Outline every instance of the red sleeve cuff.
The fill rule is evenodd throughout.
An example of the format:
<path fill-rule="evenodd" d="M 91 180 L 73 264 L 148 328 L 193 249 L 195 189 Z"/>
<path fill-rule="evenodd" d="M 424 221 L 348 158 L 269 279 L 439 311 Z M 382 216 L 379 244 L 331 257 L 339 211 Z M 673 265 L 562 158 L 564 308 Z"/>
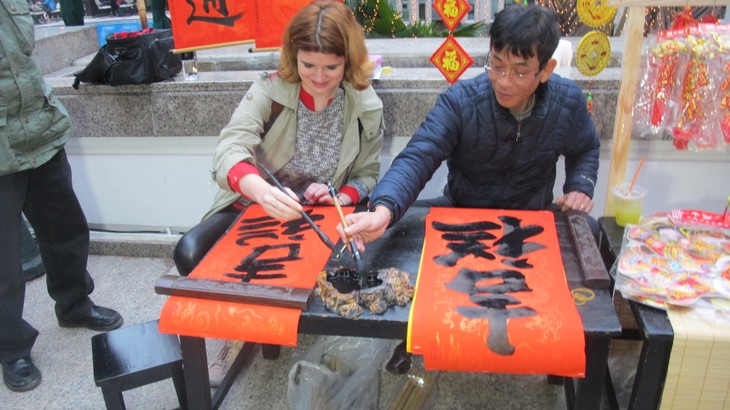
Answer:
<path fill-rule="evenodd" d="M 339 193 L 347 195 L 348 197 L 352 199 L 353 203 L 353 205 L 358 203 L 360 200 L 360 196 L 358 192 L 354 187 L 348 186 L 344 186 L 340 189 Z"/>
<path fill-rule="evenodd" d="M 229 172 L 227 176 L 228 183 L 232 190 L 237 193 L 243 196 L 243 195 L 240 191 L 239 180 L 247 175 L 252 174 L 260 175 L 259 171 L 255 166 L 248 162 L 242 161 L 233 166 Z"/>

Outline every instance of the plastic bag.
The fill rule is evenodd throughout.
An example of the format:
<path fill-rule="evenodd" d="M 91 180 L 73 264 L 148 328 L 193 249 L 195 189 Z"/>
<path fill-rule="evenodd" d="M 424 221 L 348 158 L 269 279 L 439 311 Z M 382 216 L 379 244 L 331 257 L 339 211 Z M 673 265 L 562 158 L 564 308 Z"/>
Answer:
<path fill-rule="evenodd" d="M 677 218 L 685 213 L 673 212 L 671 216 L 658 216 L 642 218 L 640 225 L 627 225 L 621 252 L 617 261 L 617 274 L 615 287 L 624 297 L 647 305 L 666 310 L 672 307 L 687 307 L 712 317 L 714 321 L 727 323 L 730 318 L 730 230 L 718 227 L 691 222 L 686 218 Z"/>
<path fill-rule="evenodd" d="M 397 391 L 395 396 L 391 399 L 388 405 L 388 410 L 424 410 L 434 408 L 437 396 L 439 371 L 428 371 L 424 369 L 421 356 L 414 356 L 413 365 L 409 372 L 402 380 L 400 387 Z"/>
<path fill-rule="evenodd" d="M 378 405 L 380 371 L 389 352 L 395 342 L 390 340 L 335 336 L 337 337 L 321 337 L 309 350 L 303 360 L 297 361 L 289 372 L 287 394 L 290 410 L 377 409 Z"/>

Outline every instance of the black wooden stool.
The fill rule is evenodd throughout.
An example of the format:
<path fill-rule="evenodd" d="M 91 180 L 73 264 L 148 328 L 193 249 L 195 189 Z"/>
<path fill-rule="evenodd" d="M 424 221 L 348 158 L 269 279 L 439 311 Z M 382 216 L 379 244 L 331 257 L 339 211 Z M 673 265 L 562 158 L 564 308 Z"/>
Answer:
<path fill-rule="evenodd" d="M 126 409 L 122 392 L 172 377 L 181 408 L 186 408 L 186 395 L 181 352 L 177 335 L 158 333 L 158 321 L 149 322 L 122 328 L 93 336 L 91 340 L 93 356 L 94 378 L 97 386 L 101 387 L 107 409 L 112 410 Z"/>

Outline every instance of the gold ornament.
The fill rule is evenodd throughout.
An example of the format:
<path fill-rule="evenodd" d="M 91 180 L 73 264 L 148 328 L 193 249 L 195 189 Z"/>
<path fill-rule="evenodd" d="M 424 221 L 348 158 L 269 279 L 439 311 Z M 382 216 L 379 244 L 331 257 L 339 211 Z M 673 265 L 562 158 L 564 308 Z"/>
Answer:
<path fill-rule="evenodd" d="M 580 19 L 583 23 L 591 27 L 598 28 L 610 22 L 614 17 L 618 8 L 611 6 L 605 4 L 605 0 L 577 0 L 577 12 Z"/>
<path fill-rule="evenodd" d="M 576 52 L 576 66 L 581 73 L 587 76 L 594 76 L 601 72 L 609 63 L 611 55 L 611 47 L 609 37 L 604 33 L 600 31 L 591 31 L 584 36 L 579 43 Z"/>

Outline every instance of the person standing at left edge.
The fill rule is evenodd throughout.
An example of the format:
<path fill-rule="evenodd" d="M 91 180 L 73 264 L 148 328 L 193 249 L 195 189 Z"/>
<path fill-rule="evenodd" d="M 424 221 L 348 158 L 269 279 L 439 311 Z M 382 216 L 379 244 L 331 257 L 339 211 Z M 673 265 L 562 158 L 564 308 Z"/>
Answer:
<path fill-rule="evenodd" d="M 34 46 L 34 25 L 25 0 L 0 0 L 0 359 L 5 386 L 14 391 L 29 391 L 41 383 L 41 373 L 31 360 L 31 351 L 39 332 L 23 319 L 25 282 L 21 267 L 21 230 L 24 213 L 35 232 L 45 268 L 48 293 L 55 302 L 55 311 L 60 327 L 83 327 L 99 331 L 112 330 L 122 325 L 123 317 L 115 311 L 95 305 L 89 297 L 95 285 L 86 268 L 89 248 L 89 234 L 87 222 L 73 189 L 70 167 L 63 147 L 70 136 L 71 124 L 67 111 L 56 98 L 51 87 L 45 83 L 38 65 L 30 56 Z"/>

